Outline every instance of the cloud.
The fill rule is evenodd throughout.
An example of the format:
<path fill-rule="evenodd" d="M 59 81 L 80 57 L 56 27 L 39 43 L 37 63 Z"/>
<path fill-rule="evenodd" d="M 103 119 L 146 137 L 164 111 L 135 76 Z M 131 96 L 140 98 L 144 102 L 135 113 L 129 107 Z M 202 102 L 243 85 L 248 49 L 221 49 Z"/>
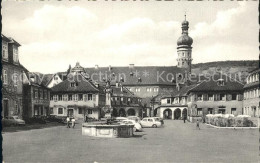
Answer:
<path fill-rule="evenodd" d="M 174 66 L 177 64 L 176 59 L 177 38 L 181 36 L 181 22 L 160 19 L 159 21 L 152 17 L 145 17 L 135 16 L 109 24 L 109 20 L 104 21 L 101 16 L 95 13 L 95 10 L 90 10 L 80 6 L 74 6 L 68 7 L 64 6 L 45 5 L 23 19 L 19 19 L 9 18 L 7 14 L 3 16 L 3 33 L 16 39 L 23 45 L 20 48 L 20 59 L 21 63 L 30 70 L 45 73 L 51 73 L 59 71 L 65 71 L 70 63 L 73 66 L 78 60 L 82 66 L 92 67 L 96 64 L 103 66 L 126 66 L 131 63 L 147 66 L 151 65 L 170 66 Z M 194 25 L 190 23 L 190 36 L 194 39 L 193 48 L 193 55 L 194 63 L 220 60 L 249 59 L 257 59 L 258 49 L 258 37 L 254 34 L 258 31 L 257 14 L 257 7 L 241 2 L 238 6 L 217 12 L 215 19 L 211 22 L 198 22 Z M 251 17 L 256 20 L 249 19 Z"/>

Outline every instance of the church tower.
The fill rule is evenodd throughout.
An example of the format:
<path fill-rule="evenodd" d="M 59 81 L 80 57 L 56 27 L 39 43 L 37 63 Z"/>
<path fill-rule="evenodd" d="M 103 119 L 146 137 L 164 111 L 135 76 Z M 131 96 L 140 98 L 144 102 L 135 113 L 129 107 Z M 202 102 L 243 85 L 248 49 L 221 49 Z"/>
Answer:
<path fill-rule="evenodd" d="M 188 35 L 189 23 L 190 22 L 186 21 L 186 13 L 185 15 L 185 19 L 182 23 L 182 36 L 178 38 L 177 43 L 177 52 L 178 56 L 177 60 L 178 64 L 177 67 L 184 68 L 186 68 L 189 73 L 191 72 L 192 53 L 192 47 L 193 39 Z"/>

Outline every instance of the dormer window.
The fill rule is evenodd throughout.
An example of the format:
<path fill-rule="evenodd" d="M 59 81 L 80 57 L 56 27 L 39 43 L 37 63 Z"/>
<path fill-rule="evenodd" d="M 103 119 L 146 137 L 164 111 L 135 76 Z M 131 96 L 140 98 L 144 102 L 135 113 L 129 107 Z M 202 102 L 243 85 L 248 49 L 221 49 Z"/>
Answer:
<path fill-rule="evenodd" d="M 135 74 L 132 72 L 130 72 L 130 76 L 133 76 Z"/>
<path fill-rule="evenodd" d="M 71 82 L 70 85 L 71 83 L 71 87 L 75 87 L 79 85 L 78 84 L 77 82 Z"/>
<path fill-rule="evenodd" d="M 13 61 L 17 63 L 18 61 L 18 49 L 19 48 L 15 47 L 13 49 Z"/>
<path fill-rule="evenodd" d="M 219 86 L 224 86 L 225 82 L 224 84 L 224 79 L 218 79 L 217 84 Z"/>

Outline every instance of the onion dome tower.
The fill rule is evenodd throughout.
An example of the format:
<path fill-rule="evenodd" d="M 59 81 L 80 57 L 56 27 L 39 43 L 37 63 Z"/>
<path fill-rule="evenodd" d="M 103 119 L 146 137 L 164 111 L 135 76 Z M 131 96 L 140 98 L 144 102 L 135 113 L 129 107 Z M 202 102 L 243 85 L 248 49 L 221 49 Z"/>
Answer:
<path fill-rule="evenodd" d="M 190 22 L 186 21 L 186 13 L 185 15 L 185 19 L 182 23 L 182 36 L 179 37 L 177 41 L 177 52 L 178 56 L 177 60 L 178 64 L 177 67 L 184 68 L 186 68 L 189 73 L 191 72 L 192 52 L 192 47 L 193 39 L 188 35 L 189 23 Z"/>

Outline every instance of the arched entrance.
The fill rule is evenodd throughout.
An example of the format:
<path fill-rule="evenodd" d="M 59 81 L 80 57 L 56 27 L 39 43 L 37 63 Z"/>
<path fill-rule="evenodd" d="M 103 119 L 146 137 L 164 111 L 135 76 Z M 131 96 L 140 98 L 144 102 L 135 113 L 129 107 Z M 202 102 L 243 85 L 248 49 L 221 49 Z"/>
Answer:
<path fill-rule="evenodd" d="M 185 118 L 187 118 L 187 110 L 188 109 L 184 108 L 182 113 L 182 117 Z"/>
<path fill-rule="evenodd" d="M 118 112 L 117 112 L 116 108 L 113 108 L 112 113 L 112 117 L 117 117 L 118 116 Z"/>
<path fill-rule="evenodd" d="M 163 111 L 163 115 L 164 119 L 172 119 L 172 110 L 171 109 L 167 109 Z"/>
<path fill-rule="evenodd" d="M 124 109 L 122 107 L 119 111 L 119 117 L 126 117 L 126 113 Z"/>
<path fill-rule="evenodd" d="M 130 116 L 135 116 L 136 114 L 135 110 L 131 108 L 127 110 L 127 115 Z"/>
<path fill-rule="evenodd" d="M 178 108 L 174 110 L 174 118 L 175 120 L 178 119 L 176 120 L 180 119 L 181 115 L 181 110 Z"/>

